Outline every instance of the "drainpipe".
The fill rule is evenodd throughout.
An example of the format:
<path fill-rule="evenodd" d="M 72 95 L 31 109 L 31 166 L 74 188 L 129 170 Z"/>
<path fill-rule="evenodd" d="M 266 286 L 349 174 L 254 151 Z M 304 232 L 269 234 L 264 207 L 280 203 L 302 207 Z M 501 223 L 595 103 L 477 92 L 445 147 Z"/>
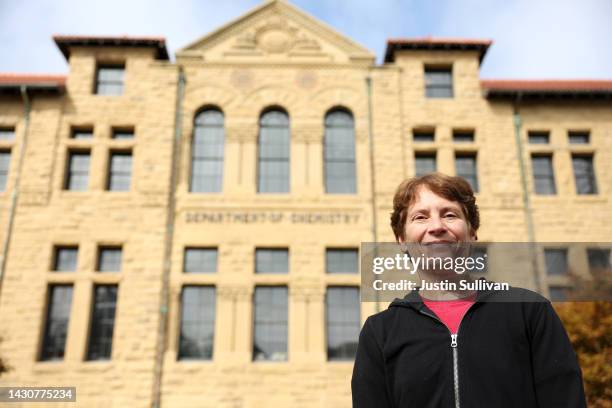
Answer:
<path fill-rule="evenodd" d="M 6 265 L 15 216 L 16 207 L 19 191 L 20 180 L 23 162 L 27 145 L 29 130 L 31 106 L 30 99 L 25 85 L 21 85 L 20 89 L 21 95 L 24 105 L 24 133 L 20 150 L 14 185 L 11 193 L 11 197 L 8 221 L 2 251 L 0 255 L 0 296 L 5 273 Z"/>
<path fill-rule="evenodd" d="M 375 175 L 375 161 L 374 163 L 375 156 L 374 152 L 373 129 L 372 98 L 372 79 L 370 75 L 365 78 L 366 84 L 368 107 L 368 135 L 369 145 L 370 167 L 370 176 L 371 198 L 372 220 L 371 228 L 372 234 L 372 239 L 375 246 L 375 258 L 378 250 L 376 246 L 378 242 L 377 225 L 377 216 L 376 193 L 375 188 L 376 184 Z M 376 291 L 376 312 L 380 312 L 379 296 L 378 291 Z"/>
<path fill-rule="evenodd" d="M 523 149 L 521 135 L 522 122 L 519 108 L 522 97 L 521 93 L 519 93 L 513 105 L 513 118 L 515 138 L 517 149 L 517 157 L 519 162 L 519 166 L 521 181 L 523 204 L 525 220 L 527 228 L 529 247 L 529 253 L 531 261 L 536 291 L 542 293 L 543 288 L 537 260 L 537 252 L 535 246 L 535 239 L 533 215 L 528 187 L 526 170 L 523 155 Z"/>
<path fill-rule="evenodd" d="M 167 209 L 167 219 L 162 277 L 162 286 L 160 296 L 160 308 L 159 312 L 160 322 L 158 331 L 155 362 L 152 404 L 152 408 L 160 408 L 161 402 L 161 394 L 163 367 L 167 340 L 168 314 L 170 293 L 169 282 L 171 267 L 171 256 L 173 244 L 175 215 L 175 199 L 177 178 L 179 162 L 180 146 L 182 127 L 182 105 L 184 96 L 185 82 L 185 76 L 182 67 L 179 66 L 176 104 L 175 109 L 175 119 L 174 138 L 172 146 L 172 157 L 170 181 Z"/>

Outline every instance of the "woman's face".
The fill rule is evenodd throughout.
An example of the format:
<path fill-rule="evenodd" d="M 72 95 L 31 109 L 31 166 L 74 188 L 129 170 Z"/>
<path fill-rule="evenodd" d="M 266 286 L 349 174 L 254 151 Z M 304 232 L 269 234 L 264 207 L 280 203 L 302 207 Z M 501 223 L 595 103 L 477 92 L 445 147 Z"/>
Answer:
<path fill-rule="evenodd" d="M 469 242 L 476 240 L 476 236 L 464 215 L 460 204 L 454 201 L 450 201 L 434 193 L 425 186 L 421 186 L 418 191 L 416 201 L 409 207 L 404 228 L 404 239 L 402 243 L 417 243 L 424 244 Z"/>

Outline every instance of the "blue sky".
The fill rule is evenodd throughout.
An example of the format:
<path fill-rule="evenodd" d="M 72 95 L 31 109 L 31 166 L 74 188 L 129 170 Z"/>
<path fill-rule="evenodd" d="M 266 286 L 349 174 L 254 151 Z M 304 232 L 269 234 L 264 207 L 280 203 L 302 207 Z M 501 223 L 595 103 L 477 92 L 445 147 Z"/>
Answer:
<path fill-rule="evenodd" d="M 482 78 L 583 78 L 612 79 L 612 0 L 292 0 L 293 4 L 373 51 L 381 63 L 387 38 L 432 36 L 482 38 L 488 38 L 494 41 L 482 65 L 481 74 Z M 0 0 L 0 42 L 3 51 L 0 60 L 0 72 L 41 73 L 67 73 L 67 65 L 50 37 L 54 34 L 95 35 L 149 35 L 166 37 L 170 54 L 205 34 L 261 4 L 261 0 L 232 0 L 224 2 L 208 0 L 107 0 L 103 1 L 81 0 Z"/>

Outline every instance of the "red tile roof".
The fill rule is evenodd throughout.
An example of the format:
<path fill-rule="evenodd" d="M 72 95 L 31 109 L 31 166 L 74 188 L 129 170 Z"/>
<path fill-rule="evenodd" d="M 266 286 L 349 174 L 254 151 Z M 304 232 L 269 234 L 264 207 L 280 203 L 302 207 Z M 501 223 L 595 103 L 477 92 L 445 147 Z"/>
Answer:
<path fill-rule="evenodd" d="M 108 46 L 131 47 L 148 47 L 156 49 L 156 58 L 165 60 L 169 59 L 164 37 L 144 36 L 137 37 L 129 36 L 88 36 L 66 35 L 54 35 L 53 38 L 65 58 L 68 59 L 70 55 L 70 47 L 75 46 Z"/>
<path fill-rule="evenodd" d="M 481 80 L 481 86 L 486 89 L 490 90 L 509 91 L 598 91 L 612 91 L 612 80 Z"/>
<path fill-rule="evenodd" d="M 418 38 L 404 38 L 388 39 L 385 55 L 385 62 L 393 62 L 395 58 L 395 51 L 406 49 L 413 50 L 474 50 L 479 51 L 479 58 L 481 62 L 487 50 L 493 41 L 488 39 L 447 38 L 434 38 L 430 36 Z"/>
<path fill-rule="evenodd" d="M 22 85 L 31 86 L 42 86 L 63 88 L 65 86 L 66 76 L 62 75 L 38 74 L 29 74 L 7 73 L 0 73 L 0 86 L 18 86 Z"/>

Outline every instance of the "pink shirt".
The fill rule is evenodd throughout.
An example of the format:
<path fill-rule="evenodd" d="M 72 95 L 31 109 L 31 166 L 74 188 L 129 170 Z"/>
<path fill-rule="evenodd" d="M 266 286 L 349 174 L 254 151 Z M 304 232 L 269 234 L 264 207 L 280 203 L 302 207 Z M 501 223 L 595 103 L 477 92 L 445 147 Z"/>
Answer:
<path fill-rule="evenodd" d="M 424 303 L 448 328 L 452 334 L 456 334 L 463 317 L 475 300 L 475 295 L 464 299 L 451 300 L 447 301 L 434 301 L 422 298 Z"/>

